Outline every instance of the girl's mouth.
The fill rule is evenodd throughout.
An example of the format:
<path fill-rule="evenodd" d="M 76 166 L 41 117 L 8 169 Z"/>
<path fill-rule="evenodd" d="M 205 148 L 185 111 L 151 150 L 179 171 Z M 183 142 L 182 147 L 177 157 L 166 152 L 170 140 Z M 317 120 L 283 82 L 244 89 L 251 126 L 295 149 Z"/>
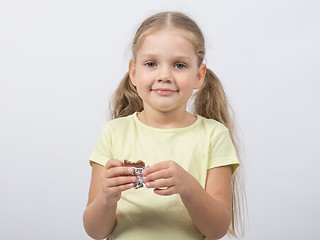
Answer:
<path fill-rule="evenodd" d="M 155 89 L 151 89 L 151 91 L 159 95 L 164 96 L 168 96 L 174 94 L 178 92 L 178 90 L 175 90 L 167 88 L 157 88 Z"/>

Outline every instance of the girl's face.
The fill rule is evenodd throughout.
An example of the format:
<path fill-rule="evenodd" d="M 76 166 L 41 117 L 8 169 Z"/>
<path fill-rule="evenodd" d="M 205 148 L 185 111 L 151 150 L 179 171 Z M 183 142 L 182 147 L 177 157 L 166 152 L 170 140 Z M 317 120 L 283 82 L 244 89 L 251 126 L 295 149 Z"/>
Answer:
<path fill-rule="evenodd" d="M 171 111 L 179 109 L 185 111 L 188 99 L 192 96 L 193 90 L 200 87 L 204 78 L 206 68 L 204 64 L 198 65 L 198 60 L 194 48 L 185 31 L 173 27 L 169 27 L 153 32 L 146 36 L 137 53 L 135 61 L 131 61 L 129 67 L 130 77 L 132 82 L 137 88 L 138 93 L 143 101 L 145 111 L 151 108 L 158 111 L 165 112 Z"/>

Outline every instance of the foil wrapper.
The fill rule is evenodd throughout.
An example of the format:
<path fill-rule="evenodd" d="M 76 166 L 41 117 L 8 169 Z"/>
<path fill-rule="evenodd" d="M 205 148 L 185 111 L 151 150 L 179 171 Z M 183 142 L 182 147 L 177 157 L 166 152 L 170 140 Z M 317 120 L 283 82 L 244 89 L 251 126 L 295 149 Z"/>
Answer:
<path fill-rule="evenodd" d="M 134 172 L 131 174 L 137 177 L 137 181 L 134 184 L 134 188 L 137 189 L 143 187 L 145 182 L 143 180 L 142 170 L 145 168 L 140 168 L 132 167 L 134 168 Z"/>

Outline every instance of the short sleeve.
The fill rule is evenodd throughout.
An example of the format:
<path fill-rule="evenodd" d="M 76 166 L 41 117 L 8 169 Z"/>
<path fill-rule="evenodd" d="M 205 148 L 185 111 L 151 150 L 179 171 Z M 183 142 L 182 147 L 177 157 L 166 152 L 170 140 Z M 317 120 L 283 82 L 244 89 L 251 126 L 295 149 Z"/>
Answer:
<path fill-rule="evenodd" d="M 218 135 L 211 141 L 209 150 L 209 154 L 208 169 L 215 168 L 215 167 L 231 165 L 232 169 L 232 173 L 235 173 L 234 172 L 239 165 L 239 162 L 236 151 L 233 144 L 228 130 L 227 130 L 225 131 L 224 131 Z"/>
<path fill-rule="evenodd" d="M 90 164 L 91 166 L 93 161 L 94 162 L 104 166 L 108 160 L 112 158 L 112 150 L 111 152 L 112 146 L 112 134 L 111 127 L 106 123 L 102 128 L 99 135 L 92 152 L 89 158 Z"/>

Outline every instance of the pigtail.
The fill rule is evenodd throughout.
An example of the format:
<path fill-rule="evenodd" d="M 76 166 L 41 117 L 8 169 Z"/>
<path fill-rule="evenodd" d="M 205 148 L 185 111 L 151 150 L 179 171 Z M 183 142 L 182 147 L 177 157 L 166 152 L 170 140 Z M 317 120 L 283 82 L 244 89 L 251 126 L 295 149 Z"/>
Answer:
<path fill-rule="evenodd" d="M 204 82 L 200 89 L 196 92 L 194 102 L 194 113 L 210 119 L 213 119 L 223 124 L 228 128 L 230 136 L 236 150 L 240 164 L 242 165 L 238 146 L 237 135 L 234 130 L 233 110 L 232 109 L 228 102 L 226 94 L 220 81 L 213 71 L 207 68 Z M 246 197 L 242 175 L 241 169 L 237 169 L 232 177 L 232 185 L 233 197 L 232 212 L 233 210 L 231 225 L 228 232 L 228 236 L 234 236 L 243 235 L 245 224 Z"/>
<path fill-rule="evenodd" d="M 230 113 L 234 113 L 232 109 L 228 102 L 226 94 L 222 85 L 220 81 L 213 71 L 208 68 L 207 67 L 204 81 L 201 87 L 195 94 L 194 105 L 193 110 L 194 108 L 194 113 L 200 115 L 209 119 L 213 119 L 221 123 L 227 127 L 230 133 L 231 138 L 237 150 L 237 144 L 235 140 L 234 126 L 234 122 L 232 118 Z"/>
<path fill-rule="evenodd" d="M 230 130 L 231 124 L 229 113 L 229 104 L 228 104 L 225 92 L 221 83 L 217 76 L 208 68 L 207 68 L 205 77 L 204 82 L 202 86 L 195 95 L 194 106 L 195 113 L 207 118 L 211 119 L 215 119 L 223 124 Z"/>
<path fill-rule="evenodd" d="M 111 107 L 111 118 L 113 119 L 121 117 L 124 117 L 132 114 L 135 112 L 139 112 L 143 110 L 143 104 L 141 99 L 138 94 L 135 86 L 131 82 L 129 73 L 126 73 L 126 74 L 120 83 L 111 100 L 110 109 Z"/>

